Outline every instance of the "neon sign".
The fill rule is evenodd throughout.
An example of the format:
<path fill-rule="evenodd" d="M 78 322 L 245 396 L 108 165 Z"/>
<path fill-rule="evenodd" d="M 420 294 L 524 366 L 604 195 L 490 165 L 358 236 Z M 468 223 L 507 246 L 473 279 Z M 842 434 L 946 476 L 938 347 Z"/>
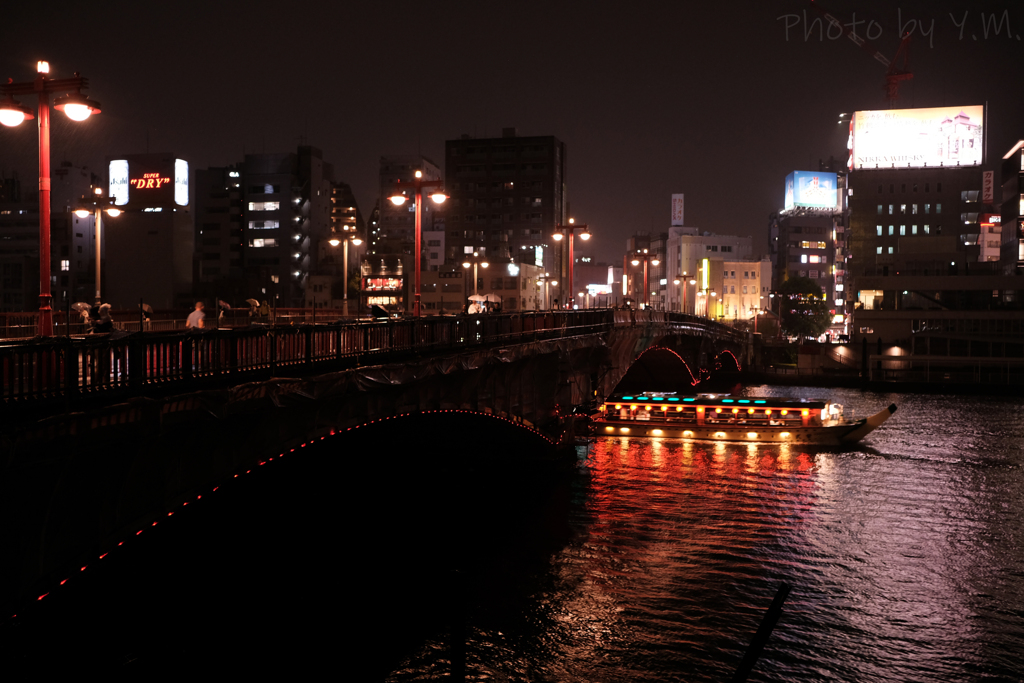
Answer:
<path fill-rule="evenodd" d="M 133 178 L 129 180 L 129 184 L 136 189 L 158 189 L 163 185 L 168 184 L 172 181 L 170 177 L 163 176 L 159 173 L 145 173 L 142 178 Z"/>

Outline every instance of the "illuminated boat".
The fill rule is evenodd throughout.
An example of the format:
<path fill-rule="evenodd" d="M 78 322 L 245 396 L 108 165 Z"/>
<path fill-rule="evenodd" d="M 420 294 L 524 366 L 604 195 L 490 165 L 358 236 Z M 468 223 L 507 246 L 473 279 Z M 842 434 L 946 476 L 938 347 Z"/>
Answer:
<path fill-rule="evenodd" d="M 592 434 L 674 438 L 711 441 L 837 445 L 857 442 L 884 423 L 898 409 L 894 403 L 870 417 L 850 422 L 844 417 L 842 405 L 822 400 L 763 398 L 755 397 L 745 398 L 707 394 L 690 397 L 668 392 L 644 392 L 614 395 L 606 399 L 592 422 Z"/>

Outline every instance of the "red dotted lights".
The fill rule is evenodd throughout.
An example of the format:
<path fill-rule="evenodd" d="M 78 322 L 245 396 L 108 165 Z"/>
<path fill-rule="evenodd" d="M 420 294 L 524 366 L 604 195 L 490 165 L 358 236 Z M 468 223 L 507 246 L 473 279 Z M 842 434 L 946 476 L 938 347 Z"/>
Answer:
<path fill-rule="evenodd" d="M 346 432 L 387 420 L 413 416 L 419 414 L 429 414 L 452 413 L 475 415 L 505 422 L 530 432 L 542 438 L 552 445 L 556 442 L 537 430 L 522 423 L 495 414 L 459 409 L 439 409 L 425 411 L 405 413 L 371 421 L 345 429 Z M 303 448 L 316 442 L 325 440 L 327 436 L 337 436 L 343 433 L 331 428 L 330 433 L 300 444 L 299 448 Z M 35 601 L 40 601 L 50 595 L 51 590 L 38 596 Z M 109 555 L 109 551 L 98 556 L 98 559 L 104 559 Z M 273 460 L 273 458 L 259 462 L 260 467 Z M 67 584 L 68 577 L 59 582 L 58 587 Z M 79 568 L 79 572 L 83 572 L 90 566 L 86 564 Z M 141 535 L 145 528 L 141 528 L 135 532 L 135 536 Z M 124 546 L 125 540 L 117 542 L 117 547 Z M 154 521 L 148 526 L 153 527 L 157 526 L 158 522 Z M 189 501 L 182 501 L 182 507 L 189 505 Z M 169 510 L 167 517 L 173 516 L 174 512 Z M 221 486 L 217 485 L 211 492 L 217 491 Z M 276 457 L 281 458 L 286 454 L 282 452 Z M 196 496 L 197 501 L 202 499 L 202 494 Z M 241 475 L 237 473 L 231 478 L 237 478 Z M 12 620 L 17 617 L 16 613 L 11 616 Z M 292 448 L 287 452 L 294 452 L 296 448 Z M 249 469 L 244 472 L 248 474 L 253 471 Z"/>

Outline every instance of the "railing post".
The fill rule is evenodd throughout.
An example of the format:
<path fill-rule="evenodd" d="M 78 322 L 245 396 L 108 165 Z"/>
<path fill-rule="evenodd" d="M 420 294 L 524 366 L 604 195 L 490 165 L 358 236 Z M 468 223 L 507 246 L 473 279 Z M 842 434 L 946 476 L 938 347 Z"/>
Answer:
<path fill-rule="evenodd" d="M 74 342 L 69 336 L 64 343 L 65 375 L 65 394 L 68 401 L 72 402 L 79 396 L 79 355 Z"/>
<path fill-rule="evenodd" d="M 128 337 L 128 374 L 129 386 L 133 389 L 138 389 L 143 385 L 145 372 L 142 333 Z"/>
<path fill-rule="evenodd" d="M 314 367 L 313 336 L 315 329 L 315 322 L 314 325 L 303 328 L 305 352 L 305 360 L 307 367 L 311 369 Z M 314 310 L 314 320 L 315 318 L 315 308 Z"/>
<path fill-rule="evenodd" d="M 191 379 L 193 375 L 193 340 L 191 334 L 187 333 L 182 338 L 180 350 L 182 367 L 181 366 L 182 377 L 185 379 Z"/>
<path fill-rule="evenodd" d="M 275 331 L 272 327 L 268 332 L 269 355 L 271 374 L 272 377 L 276 375 L 277 359 L 277 341 Z"/>

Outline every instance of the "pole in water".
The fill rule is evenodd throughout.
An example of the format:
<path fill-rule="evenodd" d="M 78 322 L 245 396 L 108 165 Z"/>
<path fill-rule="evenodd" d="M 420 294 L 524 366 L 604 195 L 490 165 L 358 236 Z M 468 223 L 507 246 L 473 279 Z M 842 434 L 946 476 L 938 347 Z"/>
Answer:
<path fill-rule="evenodd" d="M 450 633 L 449 652 L 451 668 L 450 675 L 453 682 L 461 683 L 465 681 L 466 671 L 466 617 L 464 587 L 462 577 L 457 569 L 449 573 L 449 601 Z"/>
<path fill-rule="evenodd" d="M 783 605 L 791 589 L 790 585 L 784 582 L 780 586 L 751 643 L 732 679 L 732 683 L 744 683 L 747 679 L 763 650 L 781 614 Z"/>

